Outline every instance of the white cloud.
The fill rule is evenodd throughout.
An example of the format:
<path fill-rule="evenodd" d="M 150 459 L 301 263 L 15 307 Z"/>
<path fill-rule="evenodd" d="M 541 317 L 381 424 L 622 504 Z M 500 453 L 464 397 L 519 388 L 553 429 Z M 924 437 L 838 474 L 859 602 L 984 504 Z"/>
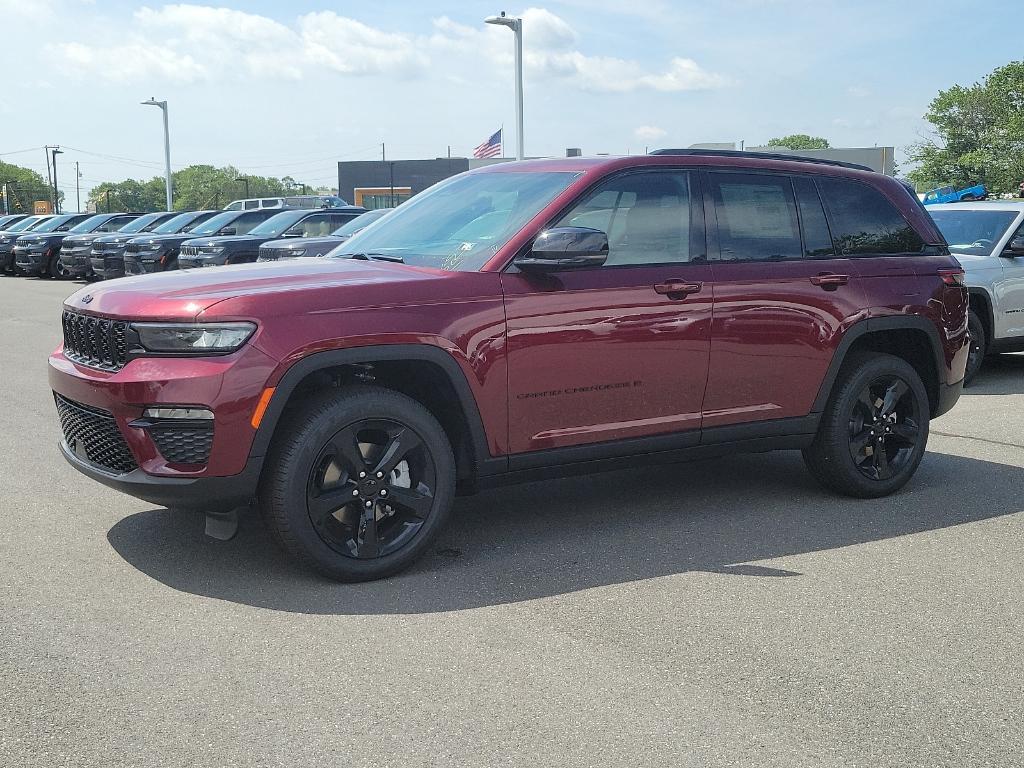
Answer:
<path fill-rule="evenodd" d="M 315 12 L 298 17 L 293 27 L 261 15 L 225 8 L 188 4 L 174 4 L 157 8 L 143 7 L 134 12 L 130 43 L 76 42 L 56 44 L 55 50 L 76 72 L 100 76 L 120 83 L 156 79 L 184 82 L 242 74 L 299 79 L 311 70 L 325 68 L 348 75 L 368 75 L 398 71 L 411 72 L 429 62 L 411 37 L 379 30 L 331 11 Z"/>
<path fill-rule="evenodd" d="M 590 91 L 623 92 L 645 89 L 664 91 L 680 91 L 719 88 L 730 84 L 729 78 L 703 70 L 693 59 L 674 57 L 664 72 L 647 72 L 637 61 L 607 56 L 587 55 L 575 48 L 580 36 L 565 20 L 544 8 L 530 8 L 522 13 L 524 34 L 524 67 L 529 77 L 561 80 L 581 89 Z M 470 27 L 453 21 L 447 17 L 438 17 L 433 22 L 435 31 L 429 40 L 432 46 L 447 50 L 482 53 L 500 67 L 510 66 L 512 59 L 512 36 L 505 30 L 489 25 L 485 28 Z"/>
<path fill-rule="evenodd" d="M 634 130 L 634 134 L 638 139 L 646 141 L 653 141 L 665 137 L 668 131 L 656 126 L 643 125 L 638 127 Z"/>

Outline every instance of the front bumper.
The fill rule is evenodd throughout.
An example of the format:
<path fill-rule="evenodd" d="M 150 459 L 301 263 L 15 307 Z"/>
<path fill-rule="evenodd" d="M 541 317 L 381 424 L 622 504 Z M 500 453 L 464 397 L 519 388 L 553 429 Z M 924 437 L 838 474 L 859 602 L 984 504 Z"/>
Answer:
<path fill-rule="evenodd" d="M 38 274 L 42 272 L 46 265 L 49 254 L 49 249 L 30 249 L 19 247 L 14 247 L 13 252 L 15 263 L 19 269 L 28 274 Z"/>
<path fill-rule="evenodd" d="M 15 266 L 15 261 L 12 249 L 10 246 L 0 246 L 0 271 L 6 271 L 11 269 Z"/>
<path fill-rule="evenodd" d="M 161 261 L 158 259 L 140 259 L 136 254 L 126 254 L 124 258 L 124 271 L 126 275 L 135 275 L 153 273 L 162 270 Z"/>
<path fill-rule="evenodd" d="M 88 275 L 91 272 L 89 247 L 83 248 L 62 248 L 61 257 L 62 264 L 75 277 Z"/>
<path fill-rule="evenodd" d="M 193 256 L 187 256 L 179 255 L 178 260 L 179 269 L 187 269 L 209 267 L 222 266 L 228 263 L 228 254 L 219 254 L 209 258 L 204 258 Z"/>
<path fill-rule="evenodd" d="M 72 362 L 59 349 L 49 357 L 49 382 L 52 390 L 64 400 L 97 413 L 111 423 L 134 461 L 121 470 L 76 448 L 87 439 L 67 432 L 60 449 L 71 465 L 91 478 L 141 499 L 164 506 L 210 510 L 230 508 L 246 502 L 254 494 L 262 456 L 249 457 L 256 430 L 249 423 L 263 389 L 277 364 L 251 343 L 232 355 L 204 358 L 138 358 L 129 361 L 119 372 L 106 372 Z M 163 456 L 150 422 L 142 418 L 144 409 L 157 406 L 207 408 L 213 412 L 213 435 L 205 465 L 176 463 Z"/>
<path fill-rule="evenodd" d="M 125 261 L 122 253 L 114 252 L 106 252 L 101 255 L 93 255 L 90 259 L 90 268 L 97 276 L 103 279 L 110 279 L 125 276 Z"/>

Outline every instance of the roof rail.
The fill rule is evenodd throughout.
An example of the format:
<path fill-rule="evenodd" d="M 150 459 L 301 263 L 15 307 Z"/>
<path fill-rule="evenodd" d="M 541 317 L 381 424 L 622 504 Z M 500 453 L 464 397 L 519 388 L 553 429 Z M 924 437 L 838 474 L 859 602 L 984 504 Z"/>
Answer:
<path fill-rule="evenodd" d="M 874 172 L 872 168 L 864 165 L 839 161 L 796 155 L 751 151 L 729 150 L 695 149 L 658 149 L 648 154 L 655 155 L 701 156 L 718 157 L 739 157 L 813 163 Z"/>

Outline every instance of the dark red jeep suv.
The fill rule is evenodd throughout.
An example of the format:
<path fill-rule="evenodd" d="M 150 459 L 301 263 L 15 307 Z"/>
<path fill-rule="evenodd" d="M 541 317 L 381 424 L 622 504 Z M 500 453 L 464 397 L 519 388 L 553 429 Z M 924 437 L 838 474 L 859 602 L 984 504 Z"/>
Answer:
<path fill-rule="evenodd" d="M 282 545 L 301 562 L 335 579 L 381 578 L 408 565 L 428 547 L 448 518 L 456 491 L 511 481 L 746 451 L 801 448 L 811 474 L 832 490 L 864 498 L 892 493 L 908 481 L 924 456 L 930 419 L 950 409 L 960 395 L 969 346 L 963 273 L 927 213 L 900 182 L 855 166 L 742 153 L 668 151 L 645 157 L 546 160 L 492 165 L 438 183 L 349 240 L 330 257 L 139 276 L 84 288 L 65 302 L 64 343 L 49 359 L 49 376 L 64 433 L 61 450 L 73 467 L 100 482 L 160 506 L 203 509 L 230 531 L 232 510 L 256 501 Z"/>

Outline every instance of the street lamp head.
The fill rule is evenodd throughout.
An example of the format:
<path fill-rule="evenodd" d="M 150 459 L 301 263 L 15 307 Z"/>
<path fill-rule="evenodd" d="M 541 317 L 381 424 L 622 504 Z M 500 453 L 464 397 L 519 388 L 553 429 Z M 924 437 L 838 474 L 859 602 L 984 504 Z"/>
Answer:
<path fill-rule="evenodd" d="M 485 18 L 485 23 L 502 26 L 505 26 L 514 29 L 518 26 L 521 21 L 520 19 L 512 17 L 507 17 L 505 12 L 503 10 L 500 15 L 496 16 L 492 15 Z"/>
<path fill-rule="evenodd" d="M 158 106 L 165 109 L 167 102 L 165 101 L 158 101 L 152 97 L 146 101 L 140 102 L 141 105 L 147 105 Z"/>

